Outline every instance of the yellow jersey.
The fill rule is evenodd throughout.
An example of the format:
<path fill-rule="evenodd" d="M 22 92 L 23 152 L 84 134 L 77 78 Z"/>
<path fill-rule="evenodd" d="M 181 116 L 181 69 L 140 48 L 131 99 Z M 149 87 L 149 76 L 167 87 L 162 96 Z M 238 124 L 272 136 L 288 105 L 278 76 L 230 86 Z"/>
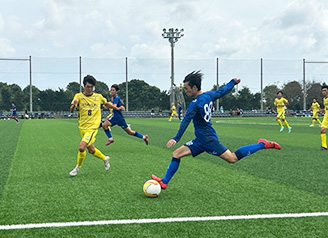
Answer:
<path fill-rule="evenodd" d="M 173 105 L 171 109 L 173 113 L 174 112 L 176 111 L 176 107 L 174 106 Z"/>
<path fill-rule="evenodd" d="M 317 110 L 320 110 L 320 105 L 317 101 L 316 103 L 312 103 L 312 106 L 313 114 L 315 114 L 319 111 Z"/>
<path fill-rule="evenodd" d="M 324 116 L 327 120 L 328 118 L 328 97 L 327 97 L 323 99 L 325 110 L 325 116 Z"/>
<path fill-rule="evenodd" d="M 78 104 L 77 108 L 79 109 L 79 128 L 83 130 L 91 129 L 92 130 L 98 129 L 101 122 L 101 105 L 107 103 L 107 99 L 102 96 L 102 95 L 97 93 L 93 93 L 91 96 L 87 96 L 82 93 L 79 93 L 74 96 L 72 103 L 72 105 L 75 100 L 78 100 Z"/>
<path fill-rule="evenodd" d="M 277 108 L 277 110 L 278 114 L 285 111 L 285 107 L 288 103 L 288 100 L 282 97 L 281 99 L 276 98 L 274 102 L 274 104 Z"/>

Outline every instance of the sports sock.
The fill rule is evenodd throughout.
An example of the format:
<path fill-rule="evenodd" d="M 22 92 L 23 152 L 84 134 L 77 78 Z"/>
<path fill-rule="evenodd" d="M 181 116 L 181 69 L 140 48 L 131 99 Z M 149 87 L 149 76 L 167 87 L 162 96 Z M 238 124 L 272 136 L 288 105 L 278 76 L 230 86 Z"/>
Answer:
<path fill-rule="evenodd" d="M 235 153 L 238 159 L 239 160 L 254 153 L 255 153 L 260 150 L 265 149 L 265 147 L 264 143 L 258 143 L 260 144 L 256 144 L 242 147 L 238 149 Z"/>
<path fill-rule="evenodd" d="M 144 136 L 141 134 L 137 132 L 135 132 L 134 136 L 138 137 L 139 138 L 144 139 Z"/>
<path fill-rule="evenodd" d="M 169 120 L 170 122 L 173 118 L 173 117 L 172 115 Z"/>
<path fill-rule="evenodd" d="M 322 125 L 321 121 L 318 119 L 317 118 L 317 122 L 321 125 Z"/>
<path fill-rule="evenodd" d="M 313 119 L 312 124 L 314 127 L 315 123 L 315 119 Z"/>
<path fill-rule="evenodd" d="M 86 151 L 82 152 L 79 152 L 78 154 L 77 167 L 81 167 L 86 157 Z"/>
<path fill-rule="evenodd" d="M 287 127 L 289 130 L 290 127 L 287 121 L 285 119 L 284 123 Z"/>
<path fill-rule="evenodd" d="M 172 160 L 167 171 L 165 178 L 162 179 L 164 180 L 162 180 L 164 184 L 168 184 L 172 178 L 179 168 L 180 162 L 182 160 L 172 157 Z"/>
<path fill-rule="evenodd" d="M 111 133 L 110 129 L 106 129 L 108 130 L 105 130 L 105 132 L 109 139 L 112 140 L 113 139 Z"/>
<path fill-rule="evenodd" d="M 283 126 L 283 125 L 281 121 L 279 120 L 277 120 L 277 121 L 282 128 Z"/>
<path fill-rule="evenodd" d="M 326 134 L 321 134 L 322 146 L 322 147 L 327 148 L 327 138 Z"/>
<path fill-rule="evenodd" d="M 106 157 L 103 153 L 102 155 L 102 152 L 96 148 L 95 149 L 95 153 L 92 155 L 94 156 L 101 159 L 101 160 L 105 161 Z"/>

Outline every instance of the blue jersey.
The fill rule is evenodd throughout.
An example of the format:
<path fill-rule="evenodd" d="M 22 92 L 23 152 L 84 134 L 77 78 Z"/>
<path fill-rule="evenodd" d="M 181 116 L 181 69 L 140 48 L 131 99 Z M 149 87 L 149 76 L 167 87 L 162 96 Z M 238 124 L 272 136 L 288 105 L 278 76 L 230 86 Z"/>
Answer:
<path fill-rule="evenodd" d="M 120 97 L 118 95 L 114 98 L 113 103 L 114 104 L 118 105 L 117 106 L 117 107 L 121 107 L 123 104 Z M 123 117 L 122 112 L 117 110 L 113 109 L 114 114 L 114 118 L 116 116 Z"/>
<path fill-rule="evenodd" d="M 216 132 L 212 126 L 211 119 L 211 115 L 213 107 L 213 102 L 218 99 L 231 92 L 234 87 L 236 83 L 235 80 L 231 80 L 226 86 L 221 89 L 217 91 L 213 91 L 201 94 L 191 103 L 185 117 L 182 122 L 179 130 L 177 134 L 173 139 L 178 142 L 181 138 L 188 126 L 192 119 L 193 120 L 196 138 L 196 139 L 205 143 L 214 140 L 219 140 Z"/>
<path fill-rule="evenodd" d="M 13 106 L 12 109 L 12 113 L 13 115 L 17 115 L 16 108 L 16 106 Z"/>
<path fill-rule="evenodd" d="M 180 115 L 183 109 L 180 105 L 178 108 L 178 114 Z"/>

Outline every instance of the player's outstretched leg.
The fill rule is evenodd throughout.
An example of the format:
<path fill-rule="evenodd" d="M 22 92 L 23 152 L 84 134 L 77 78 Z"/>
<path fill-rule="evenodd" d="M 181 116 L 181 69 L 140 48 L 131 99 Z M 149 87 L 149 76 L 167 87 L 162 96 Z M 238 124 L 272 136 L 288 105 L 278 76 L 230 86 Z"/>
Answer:
<path fill-rule="evenodd" d="M 246 146 L 239 148 L 235 153 L 238 159 L 239 160 L 245 157 L 255 153 L 263 149 L 274 149 L 281 150 L 281 146 L 278 143 L 265 140 L 266 139 L 260 139 L 257 144 Z"/>

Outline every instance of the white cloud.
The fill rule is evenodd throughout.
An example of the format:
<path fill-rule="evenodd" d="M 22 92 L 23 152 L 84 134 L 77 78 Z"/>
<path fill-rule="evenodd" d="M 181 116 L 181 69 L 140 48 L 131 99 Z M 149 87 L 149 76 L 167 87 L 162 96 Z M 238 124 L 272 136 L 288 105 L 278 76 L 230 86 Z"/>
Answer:
<path fill-rule="evenodd" d="M 10 40 L 9 40 L 5 38 L 0 38 L 0 53 L 1 57 L 13 57 L 15 53 L 15 50 L 12 45 Z"/>

